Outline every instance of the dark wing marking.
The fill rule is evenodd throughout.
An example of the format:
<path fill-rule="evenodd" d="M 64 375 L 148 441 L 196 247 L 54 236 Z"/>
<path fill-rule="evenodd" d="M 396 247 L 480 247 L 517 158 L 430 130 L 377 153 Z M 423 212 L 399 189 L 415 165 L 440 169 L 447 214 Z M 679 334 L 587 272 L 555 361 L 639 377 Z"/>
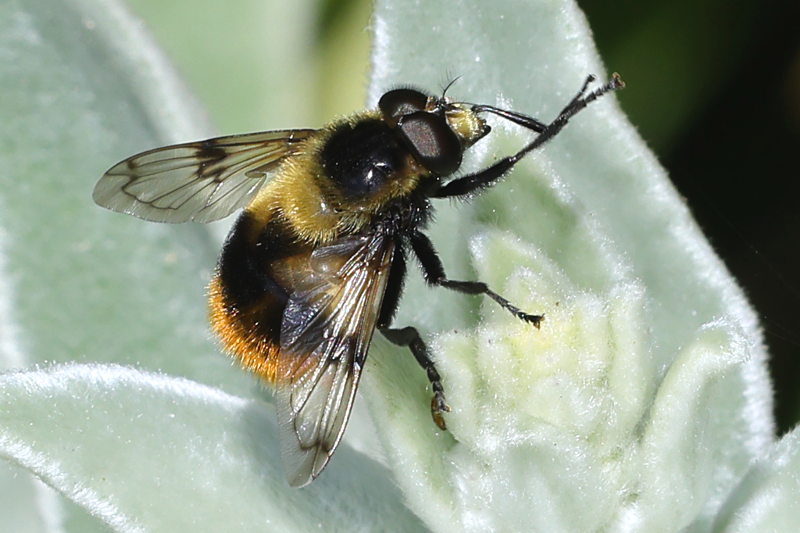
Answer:
<path fill-rule="evenodd" d="M 308 259 L 314 274 L 299 279 L 285 309 L 281 330 L 277 378 L 277 397 L 279 422 L 283 429 L 282 452 L 290 485 L 301 486 L 313 480 L 326 465 L 339 443 L 348 419 L 363 366 L 376 324 L 387 281 L 394 245 L 392 239 L 377 235 L 345 239 L 314 251 Z"/>
<path fill-rule="evenodd" d="M 110 168 L 98 182 L 93 193 L 94 202 L 104 207 L 151 221 L 176 223 L 189 221 L 208 222 L 225 217 L 237 209 L 246 206 L 283 158 L 295 152 L 300 144 L 316 130 L 302 129 L 265 132 L 222 137 L 201 141 L 158 148 L 135 155 Z"/>

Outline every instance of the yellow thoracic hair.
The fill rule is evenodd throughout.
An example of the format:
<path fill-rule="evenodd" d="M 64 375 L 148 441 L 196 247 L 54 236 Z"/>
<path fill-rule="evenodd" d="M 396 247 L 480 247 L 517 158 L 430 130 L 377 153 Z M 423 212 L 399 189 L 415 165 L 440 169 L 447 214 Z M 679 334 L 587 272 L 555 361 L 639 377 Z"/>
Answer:
<path fill-rule="evenodd" d="M 327 244 L 342 235 L 356 233 L 366 229 L 373 219 L 390 201 L 410 194 L 417 187 L 420 180 L 428 171 L 423 168 L 409 154 L 405 167 L 377 191 L 367 197 L 358 199 L 347 198 L 328 177 L 321 163 L 321 153 L 333 132 L 345 125 L 353 126 L 361 121 L 380 119 L 380 112 L 368 111 L 335 121 L 308 138 L 292 155 L 283 161 L 277 170 L 275 178 L 262 189 L 246 211 L 263 224 L 278 214 L 284 218 L 299 240 L 315 245 Z"/>

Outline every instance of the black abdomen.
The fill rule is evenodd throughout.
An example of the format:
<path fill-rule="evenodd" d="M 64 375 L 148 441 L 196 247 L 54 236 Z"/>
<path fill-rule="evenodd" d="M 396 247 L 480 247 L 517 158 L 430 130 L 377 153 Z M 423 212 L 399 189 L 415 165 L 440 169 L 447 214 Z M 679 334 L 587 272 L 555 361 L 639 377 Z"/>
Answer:
<path fill-rule="evenodd" d="M 222 307 L 237 324 L 240 332 L 249 337 L 256 338 L 277 346 L 279 342 L 281 322 L 288 297 L 287 293 L 275 280 L 271 274 L 271 266 L 276 260 L 296 252 L 298 247 L 285 229 L 280 219 L 275 219 L 259 230 L 257 223 L 246 210 L 236 222 L 225 243 L 219 260 L 217 274 Z"/>
<path fill-rule="evenodd" d="M 226 239 L 219 261 L 218 270 L 228 297 L 240 307 L 252 304 L 268 292 L 285 301 L 286 294 L 267 273 L 267 266 L 278 254 L 291 248 L 292 244 L 281 229 L 276 221 L 271 222 L 260 231 L 254 227 L 256 223 L 246 210 L 239 218 Z"/>

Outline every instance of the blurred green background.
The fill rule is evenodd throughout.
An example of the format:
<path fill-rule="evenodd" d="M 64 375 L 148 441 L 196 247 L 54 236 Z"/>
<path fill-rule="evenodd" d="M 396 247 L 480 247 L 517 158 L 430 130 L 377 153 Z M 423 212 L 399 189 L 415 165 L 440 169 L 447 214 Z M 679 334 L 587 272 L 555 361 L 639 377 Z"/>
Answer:
<path fill-rule="evenodd" d="M 800 173 L 797 160 L 800 138 L 800 1 L 748 0 L 733 3 L 720 0 L 622 1 L 578 0 L 595 34 L 598 47 L 608 69 L 622 73 L 629 87 L 619 95 L 621 105 L 663 163 L 714 246 L 743 287 L 761 317 L 771 355 L 770 365 L 776 390 L 776 415 L 781 433 L 800 420 L 800 280 L 800 197 L 796 186 Z M 221 134 L 294 127 L 312 127 L 365 105 L 370 56 L 370 0 L 326 0 L 290 2 L 251 0 L 223 3 L 210 0 L 127 0 L 131 9 L 143 19 L 208 111 Z"/>

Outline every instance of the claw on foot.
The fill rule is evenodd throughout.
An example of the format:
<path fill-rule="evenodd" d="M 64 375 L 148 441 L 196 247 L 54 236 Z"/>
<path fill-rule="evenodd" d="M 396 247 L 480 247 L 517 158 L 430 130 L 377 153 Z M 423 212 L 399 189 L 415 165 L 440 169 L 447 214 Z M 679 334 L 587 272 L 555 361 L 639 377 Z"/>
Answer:
<path fill-rule="evenodd" d="M 447 429 L 443 414 L 445 412 L 450 412 L 451 408 L 445 402 L 443 395 L 433 395 L 431 402 L 431 412 L 434 423 L 443 431 Z"/>
<path fill-rule="evenodd" d="M 544 320 L 544 315 L 536 315 L 524 313 L 519 313 L 521 314 L 516 315 L 521 319 L 532 324 L 532 325 L 538 329 L 540 329 L 541 322 Z"/>

